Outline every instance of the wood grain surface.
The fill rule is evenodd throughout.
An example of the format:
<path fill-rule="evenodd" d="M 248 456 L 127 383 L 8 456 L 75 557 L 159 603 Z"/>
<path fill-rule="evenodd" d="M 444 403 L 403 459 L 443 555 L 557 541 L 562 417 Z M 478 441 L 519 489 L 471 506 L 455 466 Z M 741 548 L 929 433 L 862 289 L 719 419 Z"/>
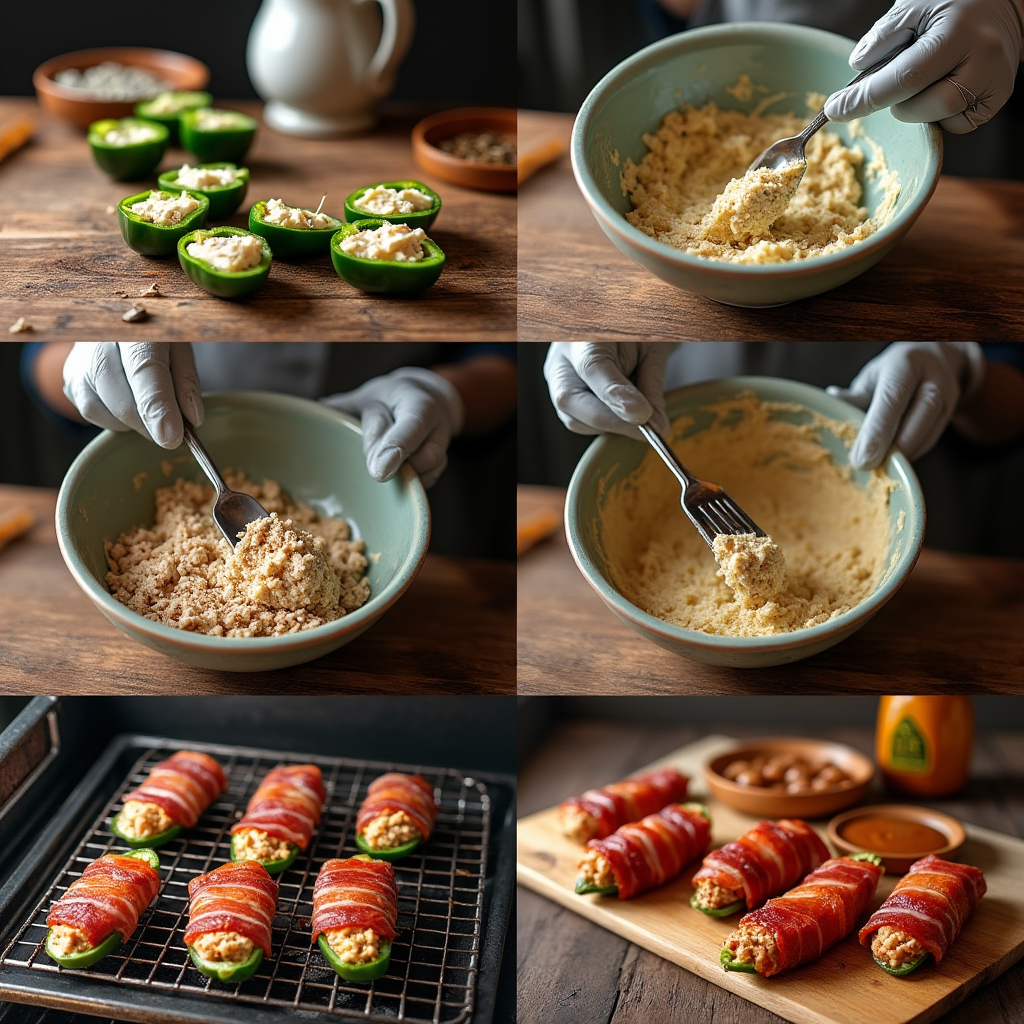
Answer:
<path fill-rule="evenodd" d="M 38 517 L 33 531 L 0 550 L 0 692 L 27 694 L 298 694 L 507 694 L 515 692 L 514 615 L 515 569 L 510 563 L 430 555 L 406 594 L 374 626 L 351 643 L 311 663 L 267 673 L 235 674 L 193 668 L 161 655 L 129 639 L 105 619 L 71 577 L 58 550 L 54 522 L 56 491 L 0 485 L 0 513 L 21 504 L 30 507 Z"/>
<path fill-rule="evenodd" d="M 600 1021 L 609 1024 L 648 1024 L 651 1020 L 711 1021 L 733 1024 L 779 1024 L 784 1017 L 723 987 L 719 980 L 707 980 L 520 885 L 518 901 L 518 980 L 519 1020 L 526 1024 L 568 1024 Z M 519 771 L 519 814 L 534 814 L 590 787 L 618 779 L 684 744 L 699 740 L 716 729 L 579 721 L 559 723 Z M 1018 843 L 1004 837 L 1024 835 L 1024 734 L 995 732 L 977 744 L 971 783 L 958 798 L 927 802 L 969 824 L 1004 834 L 993 842 L 1019 851 Z M 1024 964 L 1017 963 L 989 985 L 990 973 L 980 976 L 981 987 L 941 1017 L 943 1024 L 1020 1024 L 1024 1019 Z M 848 743 L 870 756 L 874 743 L 870 730 L 838 727 L 814 731 L 818 737 Z M 800 971 L 789 978 L 743 979 L 772 998 L 789 999 Z M 722 729 L 740 737 L 753 736 L 758 728 L 722 724 Z M 876 780 L 865 802 L 892 799 Z M 870 977 L 881 985 L 857 988 L 856 996 L 869 1001 L 874 990 L 891 979 Z M 824 980 L 846 979 L 852 966 L 843 956 L 844 967 Z M 1018 909 L 1012 915 L 1013 927 L 1020 931 L 1024 918 Z M 872 1021 L 887 1019 L 866 1013 L 855 1020 Z M 1020 874 L 1007 884 L 1020 892 Z M 806 735 L 807 730 L 795 725 L 786 732 Z M 984 844 L 992 834 L 981 831 L 974 833 Z M 1001 901 L 993 900 L 997 914 L 1008 909 Z M 694 913 L 686 906 L 676 913 L 687 917 Z"/>
<path fill-rule="evenodd" d="M 925 548 L 907 581 L 873 619 L 844 642 L 809 659 L 784 666 L 758 669 L 730 669 L 691 661 L 654 645 L 619 621 L 581 575 L 572 559 L 562 530 L 522 555 L 518 564 L 518 686 L 522 694 L 713 694 L 888 693 L 896 683 L 904 694 L 934 692 L 938 684 L 958 693 L 1020 693 L 1024 674 L 1024 564 L 1019 560 L 946 553 Z M 523 510 L 565 499 L 559 488 L 519 488 L 519 507 Z"/>
<path fill-rule="evenodd" d="M 1021 339 L 1024 335 L 1024 183 L 944 177 L 917 222 L 889 255 L 861 276 L 832 292 L 780 308 L 752 310 L 726 306 L 667 284 L 633 263 L 612 244 L 598 225 L 574 180 L 568 154 L 524 184 L 519 197 L 519 336 L 521 340 L 810 340 Z M 545 134 L 570 134 L 572 115 L 521 111 L 519 120 L 520 144 Z"/>
<path fill-rule="evenodd" d="M 83 133 L 40 111 L 31 99 L 0 98 L 0 119 L 27 111 L 40 120 L 32 142 L 0 163 L 0 326 L 4 331 L 21 316 L 33 324 L 34 332 L 21 338 L 52 340 L 348 340 L 515 340 L 516 197 L 481 192 L 446 183 L 420 170 L 413 161 L 409 134 L 418 116 L 398 111 L 383 118 L 376 134 L 357 139 L 318 141 L 284 136 L 262 125 L 244 162 L 251 172 L 249 192 L 240 209 L 226 223 L 246 227 L 249 207 L 259 199 L 280 198 L 290 204 L 314 208 L 326 192 L 325 210 L 343 218 L 343 198 L 361 186 L 383 180 L 419 179 L 442 194 L 443 210 L 430 234 L 446 253 L 446 266 L 438 283 L 420 295 L 406 298 L 366 295 L 338 278 L 326 253 L 322 260 L 289 263 L 275 258 L 268 283 L 250 299 L 234 302 L 216 299 L 186 278 L 175 257 L 156 259 L 136 255 L 122 240 L 113 209 L 120 199 L 156 185 L 155 179 L 134 183 L 113 182 L 94 164 Z M 141 300 L 152 317 L 144 323 L 127 324 L 120 318 L 140 292 L 157 283 L 164 298 Z M 160 168 L 179 166 L 189 155 L 172 147 Z M 223 101 L 223 106 L 259 115 L 258 103 Z"/>

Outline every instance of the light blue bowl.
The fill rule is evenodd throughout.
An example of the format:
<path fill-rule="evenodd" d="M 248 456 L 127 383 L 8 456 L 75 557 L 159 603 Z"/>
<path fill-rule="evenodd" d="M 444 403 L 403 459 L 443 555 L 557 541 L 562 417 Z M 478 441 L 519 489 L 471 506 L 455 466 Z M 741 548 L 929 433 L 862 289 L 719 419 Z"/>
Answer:
<path fill-rule="evenodd" d="M 872 236 L 842 251 L 784 264 L 744 265 L 692 256 L 651 238 L 624 220 L 633 207 L 620 188 L 620 172 L 628 157 L 638 164 L 647 151 L 640 135 L 657 130 L 664 115 L 685 103 L 700 107 L 713 100 L 722 109 L 752 109 L 765 92 L 742 104 L 726 91 L 745 71 L 755 84 L 794 95 L 769 107 L 767 112 L 806 114 L 806 92 L 832 93 L 854 77 L 847 61 L 854 41 L 819 29 L 776 23 L 737 23 L 690 30 L 650 45 L 616 66 L 596 85 L 580 109 L 573 129 L 571 153 L 575 178 L 596 219 L 611 241 L 635 263 L 676 287 L 729 304 L 755 307 L 779 305 L 831 290 L 862 273 L 886 255 L 913 224 L 934 190 L 941 165 L 941 130 L 935 125 L 906 124 L 895 119 L 887 109 L 862 120 L 865 133 L 883 148 L 890 169 L 898 171 L 901 190 L 892 219 Z M 881 197 L 878 186 L 861 178 L 865 204 L 873 216 Z M 848 125 L 829 124 L 847 145 L 872 154 L 862 139 L 851 137 Z"/>
<path fill-rule="evenodd" d="M 825 623 L 793 632 L 763 637 L 732 637 L 709 634 L 672 625 L 636 607 L 616 590 L 605 547 L 600 513 L 610 488 L 633 472 L 651 449 L 645 444 L 617 435 L 604 435 L 590 446 L 580 461 L 569 485 L 565 509 L 565 525 L 570 549 L 580 571 L 613 613 L 636 632 L 660 646 L 694 660 L 717 665 L 744 668 L 784 664 L 807 658 L 840 642 L 861 628 L 898 590 L 916 563 L 923 541 L 925 518 L 924 496 L 908 458 L 895 450 L 887 457 L 883 469 L 896 486 L 889 499 L 889 538 L 885 561 L 887 567 L 875 591 L 859 605 Z M 860 410 L 809 384 L 767 377 L 733 377 L 688 386 L 666 394 L 667 410 L 672 421 L 683 415 L 696 417 L 688 436 L 708 428 L 713 417 L 701 409 L 748 390 L 764 401 L 793 403 L 837 421 L 860 424 L 865 416 Z M 830 432 L 819 430 L 817 435 L 839 465 L 848 465 L 848 450 L 844 441 Z M 798 424 L 809 421 L 808 412 L 779 412 L 774 415 Z M 863 484 L 868 474 L 853 470 L 852 480 Z M 902 531 L 898 527 L 901 512 L 904 518 Z"/>
<path fill-rule="evenodd" d="M 79 454 L 65 477 L 57 499 L 56 526 L 61 553 L 74 578 L 104 616 L 127 635 L 161 653 L 198 667 L 240 672 L 271 670 L 307 662 L 352 641 L 377 621 L 403 594 L 423 564 L 430 533 L 430 514 L 425 492 L 415 472 L 406 464 L 394 479 L 382 484 L 372 479 L 365 466 L 359 422 L 320 403 L 280 394 L 239 392 L 204 395 L 205 421 L 197 432 L 220 470 L 241 470 L 257 481 L 268 478 L 278 481 L 292 497 L 306 502 L 324 513 L 344 518 L 366 545 L 371 598 L 359 609 L 323 626 L 278 637 L 233 638 L 209 636 L 169 627 L 139 615 L 117 601 L 107 590 L 104 540 L 115 540 L 124 530 L 154 521 L 154 491 L 180 477 L 206 481 L 186 447 L 170 453 L 135 432 L 103 432 Z"/>

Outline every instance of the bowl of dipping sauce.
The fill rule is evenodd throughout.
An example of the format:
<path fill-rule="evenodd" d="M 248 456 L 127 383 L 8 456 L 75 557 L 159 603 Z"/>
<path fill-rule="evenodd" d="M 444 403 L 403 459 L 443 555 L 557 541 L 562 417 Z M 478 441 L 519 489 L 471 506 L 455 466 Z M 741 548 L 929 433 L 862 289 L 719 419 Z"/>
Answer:
<path fill-rule="evenodd" d="M 904 875 L 915 861 L 931 853 L 951 860 L 966 842 L 966 834 L 961 824 L 949 815 L 928 808 L 910 805 L 891 804 L 855 808 L 835 816 L 828 825 L 828 838 L 841 854 L 871 852 L 881 856 L 886 872 Z"/>

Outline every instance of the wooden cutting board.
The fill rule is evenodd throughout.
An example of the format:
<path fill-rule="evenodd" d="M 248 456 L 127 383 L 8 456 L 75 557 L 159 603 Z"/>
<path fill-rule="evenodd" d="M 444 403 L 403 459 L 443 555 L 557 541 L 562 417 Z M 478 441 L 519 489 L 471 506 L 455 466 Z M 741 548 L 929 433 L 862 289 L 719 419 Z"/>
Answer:
<path fill-rule="evenodd" d="M 931 964 L 905 979 L 892 978 L 877 967 L 854 933 L 810 966 L 771 978 L 727 972 L 719 965 L 718 954 L 738 918 L 714 919 L 689 908 L 690 878 L 699 865 L 698 861 L 672 884 L 628 901 L 575 894 L 573 888 L 582 848 L 560 834 L 555 807 L 519 820 L 517 862 L 519 882 L 592 921 L 690 971 L 797 1024 L 924 1024 L 937 1019 L 978 987 L 992 980 L 1024 955 L 1024 840 L 965 824 L 968 839 L 958 859 L 984 870 L 988 891 L 974 916 L 969 920 L 940 968 Z M 691 778 L 690 795 L 707 803 L 712 822 L 712 841 L 718 846 L 739 836 L 758 821 L 706 796 L 701 766 L 736 742 L 724 736 L 709 736 L 658 761 L 648 767 L 674 766 Z M 892 890 L 897 877 L 883 876 L 871 908 L 875 909 Z M 827 821 L 812 823 L 823 835 Z M 615 780 L 595 780 L 596 786 Z"/>

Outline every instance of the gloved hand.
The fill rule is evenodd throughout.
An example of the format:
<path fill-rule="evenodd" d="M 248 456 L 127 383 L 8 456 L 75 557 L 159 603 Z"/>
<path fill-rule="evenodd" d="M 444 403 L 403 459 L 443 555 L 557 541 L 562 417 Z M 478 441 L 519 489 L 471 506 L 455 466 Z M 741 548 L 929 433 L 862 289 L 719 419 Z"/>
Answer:
<path fill-rule="evenodd" d="M 580 434 L 617 433 L 642 440 L 637 425 L 647 424 L 663 435 L 667 434 L 669 425 L 665 410 L 663 384 L 667 360 L 674 343 L 629 342 L 607 343 L 551 343 L 544 364 L 544 374 L 552 401 L 560 420 L 572 431 Z"/>
<path fill-rule="evenodd" d="M 984 375 L 984 356 L 979 345 L 973 342 L 900 342 L 892 344 L 864 366 L 847 389 L 835 386 L 828 387 L 827 392 L 867 411 L 850 454 L 850 462 L 856 469 L 869 470 L 879 466 L 893 443 L 911 460 L 921 457 L 933 447 L 961 404 L 970 398 L 980 386 Z"/>
<path fill-rule="evenodd" d="M 327 405 L 361 418 L 364 454 L 369 472 L 379 482 L 387 481 L 397 473 L 402 463 L 407 460 L 419 475 L 424 487 L 429 488 L 437 481 L 447 465 L 447 446 L 462 429 L 464 414 L 463 402 L 455 386 L 444 377 L 430 370 L 413 367 L 405 367 L 369 381 L 354 391 L 331 396 L 322 400 Z"/>
<path fill-rule="evenodd" d="M 200 384 L 190 343 L 75 343 L 63 365 L 64 393 L 86 421 L 100 427 L 121 432 L 133 429 L 165 448 L 174 449 L 183 442 L 182 412 L 194 426 L 201 425 L 204 415 Z"/>
<path fill-rule="evenodd" d="M 860 72 L 901 45 L 911 44 L 900 55 L 861 82 L 832 94 L 824 106 L 830 121 L 845 122 L 889 106 L 897 119 L 911 123 L 937 122 L 956 135 L 969 132 L 988 121 L 1010 97 L 1021 56 L 1024 30 L 1024 0 L 897 0 L 892 9 L 869 30 L 853 51 L 849 64 Z"/>

